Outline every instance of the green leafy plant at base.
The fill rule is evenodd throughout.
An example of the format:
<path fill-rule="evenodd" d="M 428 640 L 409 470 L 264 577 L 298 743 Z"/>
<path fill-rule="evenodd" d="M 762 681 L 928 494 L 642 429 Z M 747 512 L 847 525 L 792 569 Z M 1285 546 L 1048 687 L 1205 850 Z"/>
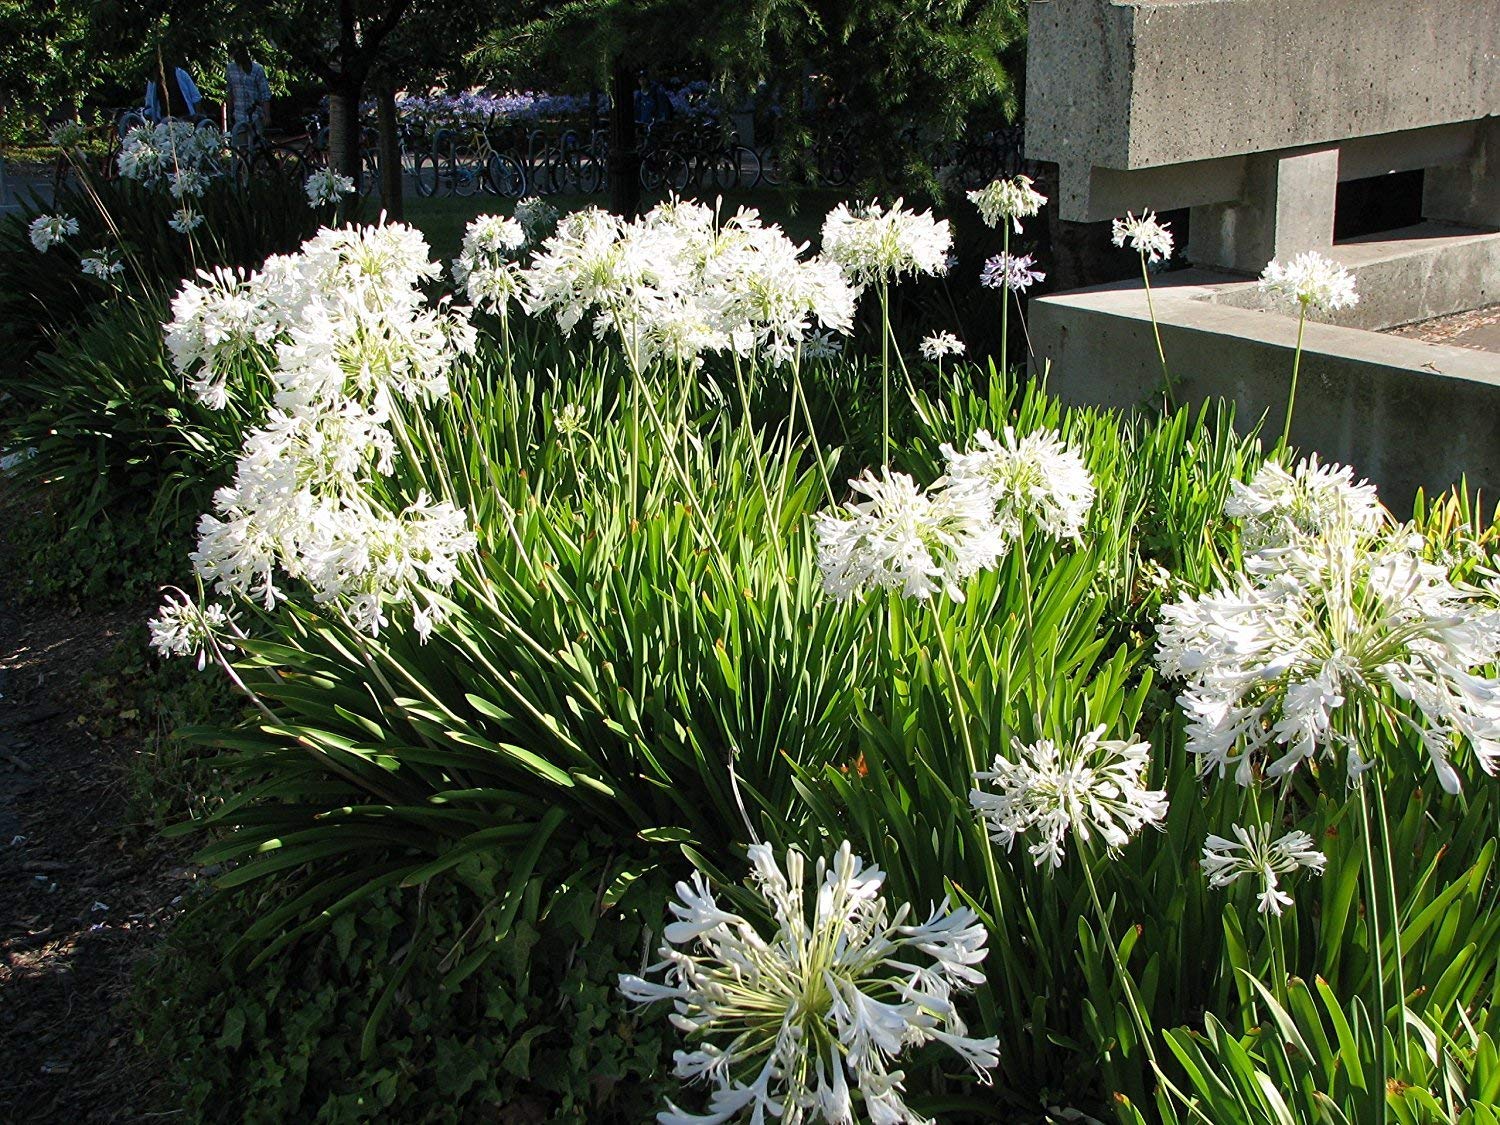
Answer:
<path fill-rule="evenodd" d="M 243 959 L 226 956 L 225 939 L 279 903 L 286 892 L 266 889 L 215 893 L 199 904 L 141 971 L 136 994 L 141 1040 L 165 1066 L 162 1101 L 187 1120 L 264 1122 L 463 1121 L 636 1123 L 647 1119 L 663 1095 L 671 1044 L 658 1025 L 627 1011 L 614 990 L 616 974 L 641 968 L 642 928 L 600 911 L 591 886 L 554 898 L 544 911 L 534 895 L 514 913 L 505 941 L 496 943 L 486 910 L 497 874 L 492 860 L 471 856 L 446 883 L 417 892 L 381 891 L 286 956 L 247 968 Z M 493 955 L 471 965 L 473 947 L 495 942 Z"/>

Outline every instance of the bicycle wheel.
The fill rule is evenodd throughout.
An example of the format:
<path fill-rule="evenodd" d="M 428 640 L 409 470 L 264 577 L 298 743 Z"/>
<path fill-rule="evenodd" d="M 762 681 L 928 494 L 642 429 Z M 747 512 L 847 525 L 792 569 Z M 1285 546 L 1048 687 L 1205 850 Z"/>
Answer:
<path fill-rule="evenodd" d="M 665 182 L 677 193 L 685 192 L 699 177 L 695 172 L 693 164 L 680 154 L 668 152 L 664 178 Z"/>
<path fill-rule="evenodd" d="M 732 151 L 738 176 L 738 186 L 745 189 L 752 189 L 760 185 L 762 177 L 762 166 L 760 158 L 754 149 L 741 145 L 736 145 Z"/>
<path fill-rule="evenodd" d="M 720 191 L 732 190 L 739 185 L 740 173 L 732 150 L 726 150 L 708 159 L 705 169 L 705 178 L 716 189 Z"/>
<path fill-rule="evenodd" d="M 485 169 L 486 189 L 506 198 L 518 199 L 526 195 L 527 181 L 525 173 L 519 162 L 512 157 L 503 153 L 492 152 Z"/>
<path fill-rule="evenodd" d="M 440 178 L 440 157 L 436 151 L 426 151 L 418 154 L 415 159 L 414 170 L 414 185 L 418 195 L 424 197 L 433 197 L 438 189 Z"/>
<path fill-rule="evenodd" d="M 477 155 L 468 146 L 455 144 L 450 148 L 448 160 L 451 194 L 467 197 L 475 194 L 482 186 L 485 171 L 480 163 Z"/>
<path fill-rule="evenodd" d="M 603 176 L 601 165 L 590 151 L 581 151 L 575 155 L 577 190 L 583 194 L 593 194 L 599 190 Z"/>

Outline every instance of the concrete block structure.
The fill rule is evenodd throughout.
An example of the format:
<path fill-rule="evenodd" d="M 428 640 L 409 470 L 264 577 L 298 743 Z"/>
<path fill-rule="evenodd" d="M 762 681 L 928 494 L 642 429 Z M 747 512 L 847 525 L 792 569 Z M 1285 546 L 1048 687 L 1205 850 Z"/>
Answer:
<path fill-rule="evenodd" d="M 1426 218 L 1500 227 L 1500 139 L 1493 125 L 1500 112 L 1500 0 L 1033 0 L 1029 9 L 1026 157 L 1059 164 L 1059 216 L 1066 221 L 1093 222 L 1147 206 L 1159 210 L 1192 207 L 1190 261 L 1206 267 L 1257 273 L 1268 259 L 1331 246 L 1337 183 L 1393 171 L 1433 168 Z"/>
<path fill-rule="evenodd" d="M 1402 505 L 1417 487 L 1442 488 L 1466 471 L 1471 484 L 1500 491 L 1500 356 L 1372 334 L 1376 330 L 1500 302 L 1500 0 L 1032 0 L 1029 9 L 1026 158 L 1058 165 L 1057 216 L 1068 222 L 1096 222 L 1131 211 L 1189 208 L 1189 242 L 1178 253 L 1197 268 L 1163 276 L 1155 307 L 1172 373 L 1190 399 L 1223 393 L 1239 402 L 1241 423 L 1265 416 L 1279 431 L 1296 321 L 1268 310 L 1253 277 L 1271 260 L 1317 250 L 1353 271 L 1362 300 L 1324 325 L 1309 327 L 1293 441 L 1355 465 Z M 1140 281 L 1033 301 L 1031 330 L 1040 366 L 1050 362 L 1052 386 L 1067 398 L 1123 406 L 1144 401 L 1162 378 Z M 1334 243 L 1338 184 L 1419 169 L 1423 172 L 1422 221 L 1415 226 Z"/>

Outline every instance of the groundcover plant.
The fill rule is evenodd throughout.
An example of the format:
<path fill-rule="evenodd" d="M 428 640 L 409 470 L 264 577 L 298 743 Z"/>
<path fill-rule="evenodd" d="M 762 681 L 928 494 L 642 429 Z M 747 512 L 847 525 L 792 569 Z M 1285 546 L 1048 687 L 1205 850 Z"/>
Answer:
<path fill-rule="evenodd" d="M 1500 925 L 1493 877 L 1500 631 L 1492 540 L 1455 500 L 1399 524 L 1355 473 L 1235 436 L 1226 408 L 1128 419 L 1060 404 L 1002 370 L 907 356 L 889 325 L 892 285 L 947 269 L 947 223 L 901 206 L 839 207 L 815 256 L 758 217 L 675 200 L 630 223 L 599 211 L 475 223 L 454 271 L 442 271 L 416 232 L 398 225 L 328 230 L 252 274 L 225 271 L 186 282 L 165 331 L 175 364 L 209 407 L 253 395 L 269 403 L 200 527 L 194 592 L 173 591 L 152 631 L 159 648 L 219 666 L 254 701 L 260 719 L 244 729 L 201 732 L 243 784 L 205 819 L 230 885 L 292 877 L 300 892 L 243 936 L 265 958 L 380 890 L 446 878 L 474 853 L 503 856 L 482 929 L 449 959 L 461 975 L 492 955 L 518 911 L 586 892 L 594 910 L 638 919 L 662 953 L 622 981 L 620 1003 L 656 1004 L 680 1034 L 679 1091 L 661 1121 L 1496 1121 L 1500 1069 L 1489 1025 Z M 977 200 L 1005 238 L 1044 202 L 1023 183 Z M 878 302 L 876 362 L 833 355 L 827 340 L 854 333 L 860 300 Z M 577 861 L 581 838 L 614 842 Z"/>

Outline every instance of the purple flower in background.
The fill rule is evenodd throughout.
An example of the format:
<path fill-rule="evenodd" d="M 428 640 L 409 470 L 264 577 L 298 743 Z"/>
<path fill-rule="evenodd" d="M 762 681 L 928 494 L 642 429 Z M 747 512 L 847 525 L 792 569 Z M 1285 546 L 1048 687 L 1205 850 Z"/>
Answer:
<path fill-rule="evenodd" d="M 1017 293 L 1023 292 L 1033 284 L 1045 280 L 1045 273 L 1034 268 L 1036 263 L 1031 254 L 1019 256 L 1002 253 L 987 260 L 983 267 L 980 280 L 983 286 L 994 289 L 1006 288 Z"/>

